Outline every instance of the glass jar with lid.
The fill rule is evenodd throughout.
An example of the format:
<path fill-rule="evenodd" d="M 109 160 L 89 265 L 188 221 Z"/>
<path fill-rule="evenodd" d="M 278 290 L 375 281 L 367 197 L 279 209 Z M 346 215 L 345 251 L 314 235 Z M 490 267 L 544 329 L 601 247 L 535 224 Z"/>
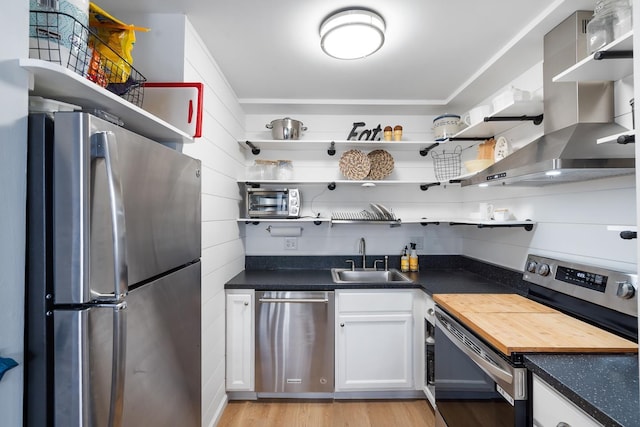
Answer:
<path fill-rule="evenodd" d="M 588 53 L 591 54 L 632 29 L 632 8 L 630 0 L 597 0 L 593 17 L 586 26 L 587 38 L 587 45 Z"/>
<path fill-rule="evenodd" d="M 276 169 L 278 162 L 274 160 L 255 160 L 254 164 L 249 168 L 248 175 L 248 179 L 265 180 L 272 180 L 276 178 Z"/>
<path fill-rule="evenodd" d="M 282 180 L 289 180 L 293 178 L 293 166 L 292 161 L 288 160 L 277 160 L 277 179 Z"/>

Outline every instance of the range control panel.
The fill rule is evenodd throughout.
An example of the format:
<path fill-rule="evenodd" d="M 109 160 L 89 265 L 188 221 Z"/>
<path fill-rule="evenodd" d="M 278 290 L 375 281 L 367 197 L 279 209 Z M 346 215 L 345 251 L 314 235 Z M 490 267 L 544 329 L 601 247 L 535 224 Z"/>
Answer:
<path fill-rule="evenodd" d="M 637 317 L 637 274 L 615 271 L 600 267 L 586 265 L 568 261 L 564 261 L 530 254 L 527 259 L 524 271 L 523 279 L 534 284 L 550 289 L 602 306 Z"/>
<path fill-rule="evenodd" d="M 562 265 L 558 265 L 556 270 L 555 279 L 567 283 L 572 284 L 605 293 L 608 277 L 608 276 L 578 269 L 566 267 Z"/>

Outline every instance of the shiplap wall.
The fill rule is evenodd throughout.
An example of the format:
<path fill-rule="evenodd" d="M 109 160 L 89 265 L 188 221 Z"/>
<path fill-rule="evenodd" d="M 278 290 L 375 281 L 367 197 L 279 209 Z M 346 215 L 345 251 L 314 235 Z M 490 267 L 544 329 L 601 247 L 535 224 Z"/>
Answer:
<path fill-rule="evenodd" d="M 193 27 L 188 22 L 185 43 L 185 81 L 202 81 L 205 85 L 204 101 L 203 136 L 196 143 L 185 146 L 183 153 L 202 159 L 202 256 L 203 266 L 202 289 L 202 324 L 203 426 L 214 426 L 226 403 L 225 378 L 225 305 L 224 284 L 244 267 L 244 250 L 236 220 L 237 208 L 240 198 L 236 182 L 236 170 L 243 165 L 243 157 L 236 139 L 244 133 L 244 117 L 235 95 Z"/>
<path fill-rule="evenodd" d="M 209 427 L 216 424 L 226 404 L 225 377 L 225 307 L 224 284 L 244 268 L 244 249 L 236 219 L 240 195 L 236 181 L 238 169 L 244 168 L 244 156 L 237 141 L 244 133 L 244 115 L 231 88 L 201 39 L 185 16 L 170 14 L 147 14 L 131 18 L 131 22 L 152 28 L 151 32 L 139 35 L 136 47 L 136 62 L 150 81 L 179 81 L 204 83 L 203 137 L 181 147 L 182 152 L 202 161 L 202 348 L 202 426 Z M 166 66 L 158 66 L 157 58 L 167 62 Z M 184 62 L 174 60 L 184 57 Z"/>
<path fill-rule="evenodd" d="M 226 405 L 225 376 L 225 306 L 224 283 L 244 268 L 244 250 L 235 218 L 239 199 L 235 170 L 244 162 L 236 139 L 243 133 L 244 117 L 234 93 L 196 32 L 187 19 L 185 35 L 185 58 L 184 81 L 194 81 L 203 82 L 205 86 L 204 100 L 203 137 L 192 144 L 185 144 L 182 152 L 202 160 L 202 409 L 202 426 L 214 426 Z"/>
<path fill-rule="evenodd" d="M 359 238 L 366 237 L 367 251 L 370 255 L 398 254 L 404 246 L 417 237 L 425 243 L 419 254 L 461 254 L 521 271 L 527 255 L 530 252 L 632 271 L 636 270 L 636 243 L 619 239 L 617 231 L 608 231 L 607 226 L 635 226 L 635 176 L 629 176 L 533 188 L 527 187 L 487 188 L 447 186 L 421 191 L 415 186 L 380 186 L 373 188 L 339 185 L 333 193 L 321 185 L 303 186 L 303 216 L 330 216 L 332 211 L 357 211 L 369 208 L 369 202 L 382 203 L 403 219 L 450 217 L 467 217 L 478 210 L 478 202 L 490 202 L 497 208 L 509 208 L 518 219 L 531 219 L 538 223 L 531 233 L 520 229 L 480 229 L 470 226 L 461 226 L 404 224 L 398 228 L 368 225 L 336 225 L 304 223 L 297 250 L 285 250 L 284 237 L 271 237 L 266 230 L 267 224 L 245 224 L 247 255 L 315 255 L 336 254 L 357 256 Z M 303 139 L 345 139 L 354 121 L 363 121 L 368 127 L 403 124 L 405 139 L 419 141 L 432 140 L 431 116 L 359 115 L 348 116 L 302 115 L 291 111 L 287 115 L 302 121 L 309 127 Z M 246 168 L 256 159 L 292 159 L 296 177 L 303 179 L 310 176 L 342 179 L 338 167 L 339 152 L 332 159 L 320 151 L 311 155 L 296 150 L 286 151 L 264 151 L 257 157 L 247 155 Z M 390 179 L 423 179 L 428 182 L 434 175 L 432 159 L 420 157 L 417 152 L 393 152 L 397 167 Z M 633 79 L 629 77 L 615 83 L 616 104 L 615 109 L 616 121 L 631 128 L 631 114 L 629 99 L 633 97 Z M 512 86 L 529 91 L 535 96 L 542 97 L 542 66 L 541 62 L 479 104 L 490 103 L 493 96 Z M 543 134 L 543 127 L 526 122 L 503 134 L 516 150 Z M 265 115 L 247 115 L 247 138 L 266 139 L 271 138 L 264 125 L 277 117 Z M 462 161 L 476 157 L 476 148 L 468 143 L 460 143 L 463 148 Z M 449 143 L 435 149 L 451 151 L 456 146 Z"/>

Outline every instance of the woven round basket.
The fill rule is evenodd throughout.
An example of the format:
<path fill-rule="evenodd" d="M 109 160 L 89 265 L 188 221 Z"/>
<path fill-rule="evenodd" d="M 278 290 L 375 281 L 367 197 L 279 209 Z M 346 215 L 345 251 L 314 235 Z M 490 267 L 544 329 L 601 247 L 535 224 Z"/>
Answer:
<path fill-rule="evenodd" d="M 379 149 L 372 151 L 367 155 L 370 160 L 371 164 L 370 171 L 367 178 L 373 180 L 381 180 L 385 178 L 390 175 L 394 168 L 394 160 L 391 154 L 384 150 Z"/>
<path fill-rule="evenodd" d="M 339 161 L 339 167 L 342 174 L 347 178 L 353 180 L 360 180 L 365 178 L 369 174 L 371 166 L 371 162 L 368 156 L 363 151 L 353 149 L 344 152 Z"/>

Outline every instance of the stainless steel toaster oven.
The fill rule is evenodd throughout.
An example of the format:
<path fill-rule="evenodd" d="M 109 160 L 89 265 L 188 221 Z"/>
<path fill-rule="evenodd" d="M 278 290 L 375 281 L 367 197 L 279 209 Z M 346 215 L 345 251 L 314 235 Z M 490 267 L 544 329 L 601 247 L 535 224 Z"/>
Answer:
<path fill-rule="evenodd" d="M 300 217 L 301 199 L 299 189 L 275 189 L 253 188 L 247 188 L 246 193 L 246 213 L 249 218 L 296 218 Z"/>

